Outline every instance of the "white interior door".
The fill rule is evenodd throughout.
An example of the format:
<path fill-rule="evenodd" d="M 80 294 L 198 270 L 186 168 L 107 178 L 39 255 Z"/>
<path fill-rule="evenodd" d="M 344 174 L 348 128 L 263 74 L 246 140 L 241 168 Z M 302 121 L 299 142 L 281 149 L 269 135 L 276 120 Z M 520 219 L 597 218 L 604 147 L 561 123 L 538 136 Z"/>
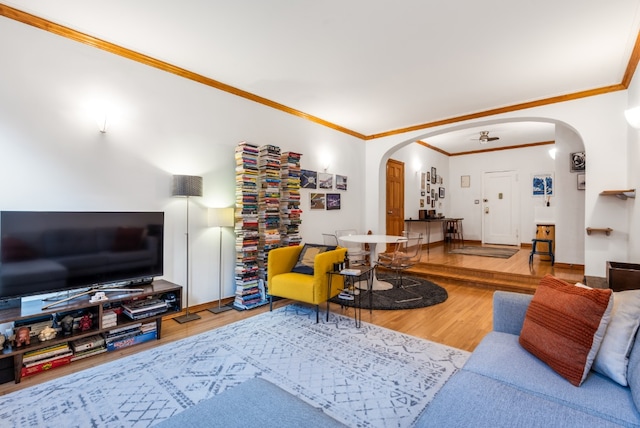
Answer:
<path fill-rule="evenodd" d="M 519 205 L 518 178 L 516 171 L 502 171 L 500 172 L 490 172 L 484 173 L 483 180 L 483 217 L 482 242 L 488 244 L 519 245 L 519 229 L 518 231 Z"/>

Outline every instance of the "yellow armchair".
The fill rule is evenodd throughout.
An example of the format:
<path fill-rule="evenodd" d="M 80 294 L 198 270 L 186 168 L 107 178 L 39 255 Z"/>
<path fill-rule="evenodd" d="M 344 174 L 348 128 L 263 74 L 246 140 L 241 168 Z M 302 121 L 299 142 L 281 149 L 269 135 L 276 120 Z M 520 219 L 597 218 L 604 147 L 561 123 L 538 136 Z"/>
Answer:
<path fill-rule="evenodd" d="M 344 287 L 343 278 L 339 275 L 333 275 L 330 286 L 328 272 L 332 270 L 334 263 L 339 263 L 343 261 L 347 250 L 339 247 L 336 249 L 317 254 L 313 260 L 313 275 L 300 273 L 292 272 L 304 247 L 302 246 L 292 246 L 273 249 L 268 253 L 267 272 L 267 286 L 270 299 L 270 310 L 272 310 L 273 296 L 281 297 L 316 305 L 316 322 L 319 322 L 319 304 L 327 301 L 327 319 L 328 321 L 329 305 L 328 300 L 338 294 Z"/>

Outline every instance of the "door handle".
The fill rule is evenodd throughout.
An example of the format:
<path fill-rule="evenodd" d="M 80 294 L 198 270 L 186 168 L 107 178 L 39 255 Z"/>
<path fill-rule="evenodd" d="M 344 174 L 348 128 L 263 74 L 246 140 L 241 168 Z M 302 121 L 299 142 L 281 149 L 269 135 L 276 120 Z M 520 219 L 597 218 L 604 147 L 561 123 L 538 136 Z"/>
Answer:
<path fill-rule="evenodd" d="M 485 214 L 489 214 L 489 207 L 485 207 L 485 211 L 484 209 Z"/>
<path fill-rule="evenodd" d="M 388 212 L 387 210 L 387 214 L 393 214 L 393 211 L 389 210 Z"/>

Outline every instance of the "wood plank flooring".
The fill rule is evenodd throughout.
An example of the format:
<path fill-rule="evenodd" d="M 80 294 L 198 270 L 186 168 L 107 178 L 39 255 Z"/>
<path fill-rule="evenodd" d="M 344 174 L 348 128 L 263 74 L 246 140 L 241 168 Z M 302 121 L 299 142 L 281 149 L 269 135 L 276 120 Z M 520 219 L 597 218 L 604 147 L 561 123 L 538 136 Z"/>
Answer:
<path fill-rule="evenodd" d="M 484 283 L 479 286 L 472 281 L 461 281 L 457 278 L 451 279 L 440 277 L 436 282 L 447 290 L 449 297 L 444 303 L 430 307 L 410 310 L 396 310 L 390 311 L 374 310 L 372 314 L 363 309 L 362 315 L 363 321 L 411 335 L 434 341 L 465 350 L 472 351 L 492 327 L 492 296 L 495 289 Z M 168 343 L 268 311 L 268 305 L 249 311 L 240 311 L 231 310 L 217 315 L 205 310 L 218 304 L 212 303 L 193 307 L 191 312 L 196 312 L 203 318 L 182 325 L 167 317 L 162 324 L 162 337 L 159 341 L 149 342 L 107 354 L 103 354 L 24 379 L 19 385 L 11 382 L 0 385 L 0 396 L 5 394 L 74 372 L 133 354 L 160 344 Z M 424 266 L 416 267 L 416 272 L 426 275 L 437 266 L 445 266 L 449 268 L 468 269 L 490 272 L 519 275 L 523 278 L 538 278 L 546 273 L 550 273 L 561 276 L 568 280 L 581 281 L 583 276 L 580 268 L 552 268 L 549 262 L 535 260 L 533 272 L 529 270 L 528 261 L 529 250 L 525 248 L 508 260 L 483 257 L 448 254 L 447 246 L 441 244 L 433 246 L 423 258 Z M 339 305 L 331 304 L 331 311 L 353 317 L 353 309 L 341 309 Z M 273 303 L 276 308 L 289 304 L 288 299 Z"/>

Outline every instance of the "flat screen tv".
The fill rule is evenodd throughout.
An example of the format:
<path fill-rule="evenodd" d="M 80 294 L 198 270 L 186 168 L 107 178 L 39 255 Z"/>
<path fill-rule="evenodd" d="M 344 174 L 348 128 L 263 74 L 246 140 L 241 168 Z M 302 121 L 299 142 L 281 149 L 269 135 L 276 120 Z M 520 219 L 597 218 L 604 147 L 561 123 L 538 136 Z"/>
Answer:
<path fill-rule="evenodd" d="M 164 212 L 51 212 L 29 211 L 1 211 L 0 219 L 0 300 L 54 292 L 104 286 L 123 286 L 148 282 L 163 274 L 163 246 Z"/>

